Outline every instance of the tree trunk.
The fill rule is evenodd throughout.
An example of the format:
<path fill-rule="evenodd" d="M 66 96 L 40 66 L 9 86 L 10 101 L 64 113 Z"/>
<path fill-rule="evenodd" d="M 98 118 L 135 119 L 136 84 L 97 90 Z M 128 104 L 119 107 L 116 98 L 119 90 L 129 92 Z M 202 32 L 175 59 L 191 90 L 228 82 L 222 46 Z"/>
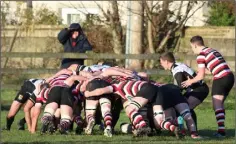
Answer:
<path fill-rule="evenodd" d="M 28 0 L 27 0 L 26 4 L 27 2 L 27 8 L 31 8 L 32 10 L 33 6 L 32 1 Z"/>
<path fill-rule="evenodd" d="M 143 5 L 142 1 L 132 1 L 131 4 L 131 38 L 131 53 L 134 54 L 141 54 L 142 52 L 142 36 L 143 30 L 142 32 L 143 26 Z M 131 60 L 130 63 L 130 68 L 135 69 L 141 69 L 142 65 L 140 60 Z"/>
<path fill-rule="evenodd" d="M 152 24 L 152 16 L 150 13 L 148 20 L 147 35 L 148 43 L 148 47 L 149 53 L 154 54 L 152 53 L 156 53 L 155 52 L 153 41 L 153 37 L 152 30 L 153 32 L 152 27 L 153 29 Z M 146 69 L 149 68 L 153 68 L 154 66 L 154 60 L 145 60 L 145 62 L 144 66 Z M 153 5 L 153 1 L 147 1 L 147 4 L 150 9 Z"/>
<path fill-rule="evenodd" d="M 122 43 L 122 28 L 121 23 L 119 17 L 119 11 L 117 1 L 112 1 L 110 2 L 112 5 L 112 16 L 111 14 L 112 28 L 113 44 L 113 49 L 114 53 L 118 54 L 122 54 L 123 50 Z"/>
<path fill-rule="evenodd" d="M 30 25 L 32 24 L 33 16 L 33 6 L 32 1 L 28 0 L 26 2 L 27 7 L 26 11 L 27 23 L 25 24 Z"/>

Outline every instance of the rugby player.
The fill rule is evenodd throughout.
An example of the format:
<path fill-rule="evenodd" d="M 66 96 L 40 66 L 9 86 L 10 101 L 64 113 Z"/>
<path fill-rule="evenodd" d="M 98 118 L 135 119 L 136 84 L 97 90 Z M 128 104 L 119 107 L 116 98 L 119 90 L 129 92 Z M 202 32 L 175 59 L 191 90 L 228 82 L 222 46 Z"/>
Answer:
<path fill-rule="evenodd" d="M 215 112 L 216 119 L 218 127 L 218 131 L 214 134 L 215 137 L 220 138 L 224 138 L 226 134 L 225 131 L 225 123 L 224 125 L 225 117 L 225 113 L 224 102 L 228 95 L 234 84 L 234 75 L 223 57 L 218 51 L 212 48 L 205 46 L 203 38 L 200 36 L 195 36 L 191 38 L 190 42 L 193 52 L 198 55 L 197 58 L 198 68 L 198 72 L 196 76 L 194 78 L 186 80 L 187 81 L 182 82 L 182 87 L 187 87 L 191 85 L 204 79 L 205 73 L 205 69 L 207 69 L 212 73 L 213 77 L 212 92 L 212 96 L 213 108 Z"/>
<path fill-rule="evenodd" d="M 181 90 L 185 90 L 185 93 L 183 94 L 187 99 L 190 109 L 191 115 L 194 120 L 197 127 L 197 117 L 195 111 L 194 113 L 194 108 L 195 108 L 204 101 L 204 99 L 208 96 L 209 90 L 208 86 L 206 84 L 203 80 L 197 81 L 199 82 L 194 83 L 187 87 L 182 87 L 181 83 L 189 78 L 194 78 L 197 74 L 194 72 L 195 71 L 185 64 L 176 62 L 173 53 L 169 52 L 164 52 L 166 53 L 161 54 L 160 59 L 160 63 L 162 67 L 166 70 L 170 70 L 172 74 L 174 79 L 177 84 L 181 89 Z"/>

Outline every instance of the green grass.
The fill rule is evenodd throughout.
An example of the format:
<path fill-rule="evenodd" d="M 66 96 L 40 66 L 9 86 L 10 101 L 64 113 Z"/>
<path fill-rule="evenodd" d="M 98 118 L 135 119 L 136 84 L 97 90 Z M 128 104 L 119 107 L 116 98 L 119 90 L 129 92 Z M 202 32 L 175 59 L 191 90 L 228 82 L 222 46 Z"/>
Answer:
<path fill-rule="evenodd" d="M 1 141 L 4 143 L 20 143 L 18 144 L 27 143 L 63 143 L 61 144 L 70 143 L 97 143 L 95 144 L 102 143 L 123 143 L 128 144 L 135 143 L 141 144 L 145 143 L 149 144 L 154 143 L 180 143 L 178 144 L 187 143 L 193 143 L 197 144 L 206 143 L 230 143 L 230 144 L 234 143 L 234 130 L 235 132 L 234 125 L 235 121 L 234 102 L 234 91 L 229 96 L 226 102 L 226 121 L 227 137 L 223 140 L 218 140 L 213 138 L 212 135 L 217 128 L 214 113 L 212 109 L 210 96 L 208 96 L 207 100 L 201 105 L 196 109 L 196 111 L 198 118 L 198 125 L 199 133 L 203 136 L 205 136 L 209 138 L 199 141 L 193 140 L 188 137 L 182 140 L 177 140 L 172 136 L 165 132 L 159 136 L 147 137 L 133 138 L 132 135 L 126 135 L 120 134 L 119 130 L 119 126 L 121 122 L 128 122 L 128 120 L 124 113 L 122 112 L 121 116 L 116 128 L 117 133 L 111 138 L 107 138 L 103 136 L 101 130 L 100 132 L 96 126 L 95 129 L 95 133 L 93 136 L 79 135 L 72 134 L 70 135 L 60 135 L 57 133 L 54 135 L 44 135 L 42 136 L 38 133 L 32 135 L 27 131 L 18 131 L 17 128 L 16 122 L 24 116 L 22 111 L 19 112 L 15 118 L 15 122 L 13 123 L 11 131 L 3 131 L 1 134 Z M 2 100 L 1 101 L 2 106 L 1 117 L 1 126 L 5 126 L 5 118 L 10 105 L 15 96 L 16 92 L 12 91 L 2 91 L 1 96 Z M 39 124 L 38 130 L 40 127 L 40 121 Z"/>

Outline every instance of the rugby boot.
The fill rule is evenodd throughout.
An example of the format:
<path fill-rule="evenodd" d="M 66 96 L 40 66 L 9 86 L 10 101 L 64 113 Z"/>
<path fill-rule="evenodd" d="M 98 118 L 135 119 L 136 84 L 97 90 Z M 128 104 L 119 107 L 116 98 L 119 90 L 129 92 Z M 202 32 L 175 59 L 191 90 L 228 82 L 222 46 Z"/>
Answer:
<path fill-rule="evenodd" d="M 89 121 L 86 128 L 85 129 L 85 134 L 90 135 L 92 134 L 92 131 L 95 124 L 95 122 L 96 121 L 92 120 L 90 121 Z"/>

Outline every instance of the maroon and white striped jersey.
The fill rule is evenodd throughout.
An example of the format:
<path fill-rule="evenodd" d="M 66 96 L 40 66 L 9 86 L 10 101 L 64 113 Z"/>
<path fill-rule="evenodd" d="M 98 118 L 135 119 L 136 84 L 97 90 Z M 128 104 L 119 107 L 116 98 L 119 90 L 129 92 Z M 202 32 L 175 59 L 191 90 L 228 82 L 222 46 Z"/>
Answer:
<path fill-rule="evenodd" d="M 160 83 L 155 81 L 151 81 L 151 85 L 152 84 L 159 87 L 165 85 L 164 83 Z"/>
<path fill-rule="evenodd" d="M 123 81 L 134 80 L 134 81 L 138 79 L 136 79 L 131 77 L 115 76 L 111 76 L 104 79 L 104 80 L 108 82 L 109 83 L 113 84 L 114 83 L 118 83 Z"/>
<path fill-rule="evenodd" d="M 129 96 L 133 96 L 132 97 L 136 96 L 137 92 L 140 90 L 143 85 L 144 84 L 148 82 L 144 81 L 140 81 L 136 80 L 138 81 L 132 80 L 128 80 L 124 81 L 119 81 L 121 82 L 111 84 L 114 94 L 115 93 L 122 97 L 123 99 L 127 100 L 128 95 Z"/>
<path fill-rule="evenodd" d="M 207 47 L 203 49 L 202 50 L 198 56 L 197 55 L 197 59 L 198 67 L 200 68 L 204 68 L 206 67 L 213 75 L 214 79 L 218 79 L 223 77 L 231 73 L 231 71 L 229 67 L 223 57 L 217 50 L 210 48 Z"/>
<path fill-rule="evenodd" d="M 65 74 L 61 74 L 63 75 L 60 75 L 56 77 L 49 81 L 50 88 L 43 88 L 40 92 L 36 97 L 36 102 L 46 103 L 47 99 L 48 99 L 48 95 L 51 89 L 54 87 L 60 86 L 61 87 L 68 87 L 64 82 L 65 80 L 71 76 L 72 75 Z"/>
<path fill-rule="evenodd" d="M 49 90 L 50 92 L 51 88 L 43 88 L 40 92 L 36 97 L 36 102 L 40 103 L 44 103 L 45 104 L 48 98 Z"/>
<path fill-rule="evenodd" d="M 81 93 L 80 89 L 84 81 L 80 81 L 74 88 L 73 86 L 72 92 L 73 96 L 77 99 L 81 99 L 80 100 L 84 98 L 82 93 Z"/>
<path fill-rule="evenodd" d="M 65 74 L 61 74 L 63 75 L 60 75 L 56 77 L 51 80 L 50 79 L 49 85 L 50 83 L 50 87 L 59 86 L 64 86 L 65 85 L 64 81 L 72 75 Z"/>

